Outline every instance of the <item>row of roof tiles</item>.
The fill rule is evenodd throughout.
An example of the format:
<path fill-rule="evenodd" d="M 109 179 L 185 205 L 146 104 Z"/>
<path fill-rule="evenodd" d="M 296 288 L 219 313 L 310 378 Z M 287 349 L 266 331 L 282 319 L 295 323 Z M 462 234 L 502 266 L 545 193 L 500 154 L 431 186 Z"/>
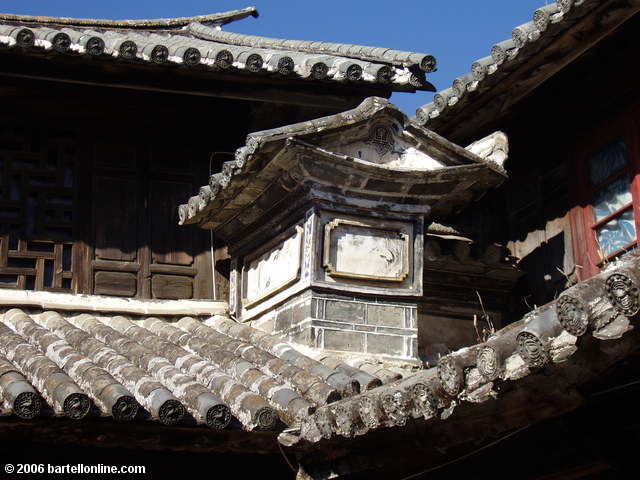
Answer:
<path fill-rule="evenodd" d="M 0 391 L 5 412 L 28 420 L 42 413 L 79 420 L 93 414 L 124 422 L 144 418 L 168 425 L 183 423 L 200 424 L 219 429 L 228 427 L 234 416 L 245 429 L 274 430 L 282 422 L 289 425 L 300 422 L 317 408 L 368 388 L 374 388 L 401 376 L 376 365 L 364 364 L 359 369 L 331 359 L 322 363 L 300 353 L 279 338 L 222 317 L 212 317 L 208 326 L 188 316 L 173 324 L 158 318 L 150 317 L 136 323 L 122 316 L 98 317 L 87 314 L 64 316 L 59 312 L 49 311 L 28 314 L 19 309 L 12 309 L 3 314 L 0 324 Z"/>
<path fill-rule="evenodd" d="M 435 94 L 432 102 L 417 108 L 414 120 L 421 125 L 427 125 L 469 96 L 470 92 L 475 92 L 495 84 L 510 73 L 512 65 L 522 61 L 541 49 L 556 37 L 558 33 L 567 28 L 601 2 L 597 0 L 559 0 L 535 10 L 532 21 L 513 28 L 512 37 L 493 45 L 490 55 L 477 60 L 472 64 L 470 71 L 454 79 L 452 86 Z"/>
<path fill-rule="evenodd" d="M 178 206 L 178 220 L 180 225 L 200 223 L 202 227 L 212 214 L 224 207 L 226 203 L 234 200 L 234 196 L 238 194 L 236 179 L 248 178 L 256 173 L 253 169 L 257 159 L 267 145 L 272 142 L 283 141 L 289 146 L 295 146 L 298 140 L 308 147 L 319 147 L 317 139 L 311 140 L 314 135 L 324 135 L 341 128 L 348 128 L 362 122 L 371 120 L 374 116 L 386 114 L 396 119 L 410 134 L 436 145 L 440 152 L 454 152 L 464 158 L 463 163 L 456 165 L 456 174 L 461 178 L 464 173 L 464 167 L 472 168 L 479 165 L 506 178 L 506 173 L 499 162 L 504 160 L 497 152 L 502 149 L 502 155 L 506 158 L 508 148 L 504 134 L 497 132 L 482 140 L 486 143 L 491 143 L 495 148 L 491 151 L 486 148 L 482 151 L 482 145 L 474 146 L 464 149 L 410 121 L 400 110 L 386 99 L 377 97 L 368 97 L 353 109 L 331 115 L 268 130 L 253 132 L 247 136 L 245 145 L 235 150 L 233 159 L 222 163 L 221 171 L 210 175 L 209 184 L 200 187 L 198 194 L 190 197 L 186 203 Z M 305 140 L 313 143 L 306 144 Z"/>
<path fill-rule="evenodd" d="M 313 414 L 303 419 L 298 438 L 288 433 L 281 434 L 281 442 L 290 445 L 302 438 L 312 443 L 335 436 L 354 437 L 380 428 L 401 426 L 411 419 L 446 419 L 461 402 L 479 403 L 499 397 L 499 385 L 494 388 L 494 382 L 520 380 L 545 366 L 565 362 L 584 345 L 588 346 L 590 342 L 581 338 L 590 332 L 597 340 L 614 342 L 633 329 L 631 318 L 637 319 L 640 308 L 640 255 L 631 254 L 596 277 L 571 287 L 556 300 L 527 314 L 522 320 L 509 325 L 491 336 L 483 343 L 464 348 L 442 357 L 436 366 L 349 398 L 321 407 Z"/>
<path fill-rule="evenodd" d="M 410 90 L 420 89 L 433 90 L 433 86 L 426 81 L 425 72 L 435 71 L 435 58 L 430 55 L 374 47 L 318 42 L 277 39 L 225 32 L 197 20 L 208 20 L 203 17 L 140 21 L 120 21 L 47 18 L 38 22 L 43 17 L 23 17 L 12 15 L 0 15 L 0 46 L 27 50 L 31 49 L 70 55 L 109 58 L 130 61 L 136 61 L 152 65 L 180 65 L 191 68 L 240 71 L 254 74 L 268 73 L 319 81 L 359 82 L 389 85 L 391 89 Z"/>
<path fill-rule="evenodd" d="M 493 385 L 496 380 L 517 381 L 546 365 L 567 361 L 585 343 L 580 339 L 588 333 L 600 341 L 617 340 L 632 329 L 631 322 L 640 310 L 640 254 L 630 254 L 598 275 L 565 291 L 556 301 L 538 309 L 489 337 L 484 343 L 461 349 L 442 358 L 435 367 L 402 377 L 377 365 L 362 363 L 356 368 L 331 357 L 321 363 L 299 352 L 280 338 L 223 317 L 213 317 L 204 323 L 187 316 L 175 323 L 151 317 L 136 323 L 122 316 L 104 317 L 82 314 L 65 317 L 56 311 L 29 313 L 14 308 L 3 314 L 0 324 L 0 390 L 3 412 L 28 420 L 44 412 L 77 420 L 93 414 L 111 417 L 120 423 L 148 417 L 163 424 L 194 423 L 220 429 L 228 427 L 234 416 L 245 429 L 278 429 L 279 420 L 288 425 L 299 426 L 299 438 L 314 442 L 337 435 L 351 437 L 384 427 L 404 425 L 410 418 L 447 418 L 461 401 L 477 403 L 499 396 Z M 281 434 L 280 440 L 287 445 L 296 442 L 290 433 Z"/>
<path fill-rule="evenodd" d="M 220 26 L 251 16 L 258 17 L 259 13 L 254 6 L 241 9 L 217 13 L 186 17 L 146 19 L 125 19 L 121 20 L 54 17 L 10 14 L 6 13 L 0 13 L 0 21 L 9 21 L 27 24 L 31 23 L 44 25 L 49 24 L 76 26 L 87 26 L 111 28 L 142 29 L 154 29 L 161 28 L 168 29 L 184 27 L 190 23 L 198 22 Z"/>

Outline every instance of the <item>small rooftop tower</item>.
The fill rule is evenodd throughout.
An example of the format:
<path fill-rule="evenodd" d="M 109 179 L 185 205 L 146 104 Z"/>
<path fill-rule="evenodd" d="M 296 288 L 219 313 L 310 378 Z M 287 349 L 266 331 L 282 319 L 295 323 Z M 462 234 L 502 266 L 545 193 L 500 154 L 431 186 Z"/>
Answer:
<path fill-rule="evenodd" d="M 354 352 L 403 359 L 417 359 L 417 301 L 423 294 L 423 241 L 425 224 L 460 209 L 506 178 L 502 168 L 408 121 L 407 117 L 385 99 L 370 97 L 353 110 L 307 122 L 249 135 L 245 146 L 237 151 L 235 160 L 225 163 L 223 172 L 213 175 L 209 186 L 202 187 L 201 194 L 180 207 L 180 222 L 212 229 L 227 242 L 231 256 L 230 311 L 239 321 L 284 335 L 291 340 L 312 348 L 341 352 Z"/>

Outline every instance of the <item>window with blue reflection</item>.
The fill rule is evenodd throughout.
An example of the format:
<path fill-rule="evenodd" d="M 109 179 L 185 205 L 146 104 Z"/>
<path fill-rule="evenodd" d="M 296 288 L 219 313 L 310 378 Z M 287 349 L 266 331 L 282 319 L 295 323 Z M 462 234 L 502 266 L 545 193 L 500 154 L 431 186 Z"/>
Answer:
<path fill-rule="evenodd" d="M 636 235 L 635 222 L 632 210 L 627 210 L 620 215 L 602 225 L 596 229 L 598 242 L 604 256 L 607 257 L 623 249 L 636 239 Z"/>
<path fill-rule="evenodd" d="M 632 200 L 632 196 L 630 188 L 631 182 L 629 175 L 621 173 L 628 167 L 627 149 L 624 142 L 620 140 L 609 145 L 589 160 L 589 172 L 591 184 L 595 187 L 592 198 L 593 202 L 594 222 L 599 222 L 607 217 L 611 217 L 608 221 L 595 227 L 596 237 L 603 256 L 607 257 L 630 248 L 632 243 L 636 241 L 636 230 L 633 209 L 628 207 Z"/>
<path fill-rule="evenodd" d="M 596 191 L 593 196 L 593 206 L 596 222 L 614 213 L 630 203 L 632 199 L 630 188 L 630 180 L 628 176 L 625 176 L 607 185 L 600 190 Z"/>

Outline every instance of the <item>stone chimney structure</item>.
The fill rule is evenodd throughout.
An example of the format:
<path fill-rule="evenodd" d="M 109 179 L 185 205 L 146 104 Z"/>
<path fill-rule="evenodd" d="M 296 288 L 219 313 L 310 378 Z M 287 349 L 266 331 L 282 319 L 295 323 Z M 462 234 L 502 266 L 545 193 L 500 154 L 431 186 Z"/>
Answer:
<path fill-rule="evenodd" d="M 407 360 L 417 359 L 417 301 L 423 294 L 423 242 L 425 225 L 460 210 L 507 177 L 499 164 L 478 156 L 413 123 L 385 99 L 371 97 L 351 111 L 277 129 L 249 134 L 246 146 L 239 149 L 234 160 L 225 164 L 223 172 L 212 176 L 210 185 L 180 208 L 181 222 L 212 229 L 227 242 L 231 261 L 229 306 L 231 314 L 239 321 L 273 332 L 313 349 L 357 353 Z"/>

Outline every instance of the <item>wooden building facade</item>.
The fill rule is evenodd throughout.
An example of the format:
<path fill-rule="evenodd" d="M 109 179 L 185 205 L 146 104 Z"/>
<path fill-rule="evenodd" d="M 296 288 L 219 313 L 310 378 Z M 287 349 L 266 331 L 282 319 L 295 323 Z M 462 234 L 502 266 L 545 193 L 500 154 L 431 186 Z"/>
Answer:
<path fill-rule="evenodd" d="M 92 21 L 6 15 L 2 17 L 1 79 L 3 102 L 0 139 L 1 182 L 0 235 L 0 288 L 105 295 L 146 299 L 226 299 L 226 283 L 221 277 L 219 288 L 214 289 L 212 278 L 212 251 L 223 274 L 228 270 L 222 244 L 212 247 L 209 232 L 177 227 L 177 205 L 228 159 L 249 132 L 313 118 L 351 108 L 370 95 L 388 96 L 395 90 L 431 89 L 418 66 L 411 74 L 413 83 L 395 78 L 395 61 L 364 54 L 365 60 L 291 50 L 273 52 L 260 37 L 250 38 L 241 46 L 208 39 L 212 27 L 257 14 L 252 8 L 235 12 L 175 20 Z"/>
<path fill-rule="evenodd" d="M 486 240 L 507 244 L 526 274 L 515 297 L 514 313 L 525 311 L 554 299 L 566 287 L 591 277 L 625 253 L 634 250 L 637 244 L 637 174 L 640 163 L 638 148 L 638 107 L 640 103 L 633 81 L 636 66 L 631 60 L 639 49 L 635 36 L 639 23 L 634 2 L 558 2 L 537 11 L 534 24 L 515 27 L 512 38 L 493 46 L 491 55 L 474 63 L 471 72 L 456 79 L 451 88 L 439 92 L 432 103 L 418 108 L 416 121 L 457 142 L 463 143 L 495 130 L 504 131 L 509 138 L 510 158 L 506 164 L 510 177 L 501 190 L 490 193 L 483 206 L 475 211 L 475 223 Z"/>

